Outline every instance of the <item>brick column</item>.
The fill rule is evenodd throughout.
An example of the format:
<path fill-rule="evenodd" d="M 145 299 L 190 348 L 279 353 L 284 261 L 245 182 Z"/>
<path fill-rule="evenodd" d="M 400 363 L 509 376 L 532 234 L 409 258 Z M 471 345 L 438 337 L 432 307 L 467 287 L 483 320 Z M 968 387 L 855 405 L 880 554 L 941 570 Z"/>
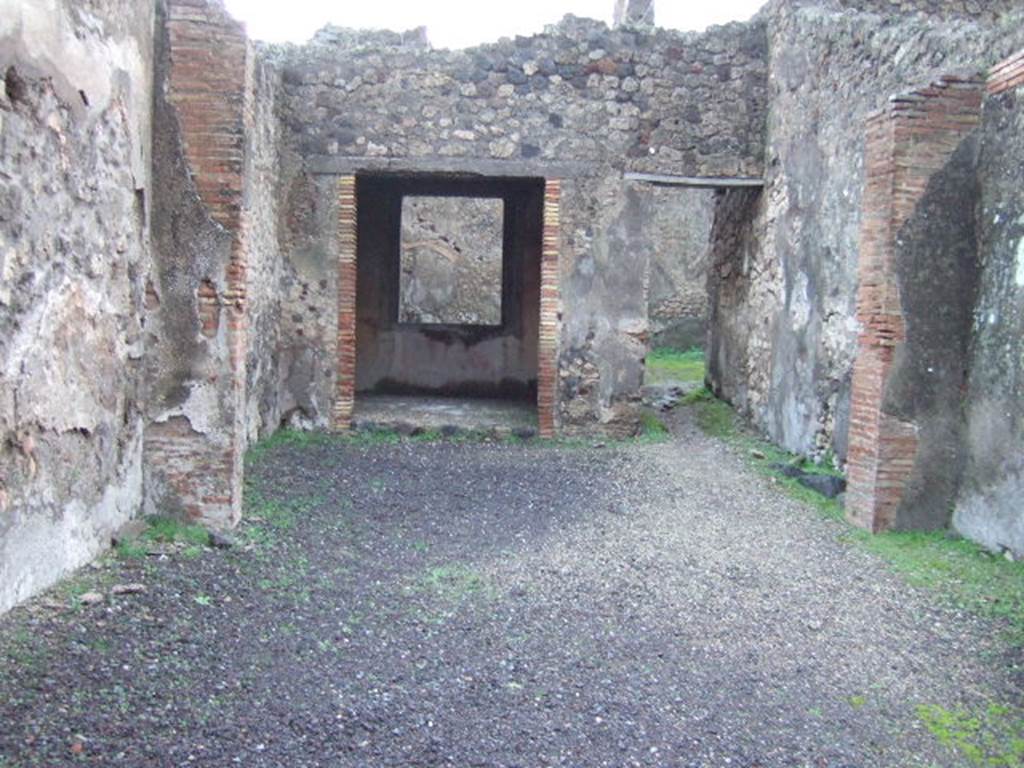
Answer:
<path fill-rule="evenodd" d="M 542 252 L 538 368 L 538 415 L 540 436 L 548 438 L 554 437 L 556 432 L 557 372 L 557 347 L 559 327 L 559 269 L 561 180 L 547 180 L 545 185 Z"/>
<path fill-rule="evenodd" d="M 906 340 L 906 328 L 896 276 L 896 258 L 900 247 L 899 232 L 924 194 L 931 176 L 942 169 L 963 139 L 980 123 L 981 83 L 973 79 L 945 77 L 930 87 L 892 98 L 886 108 L 868 119 L 866 139 L 866 182 L 862 201 L 857 318 L 860 325 L 857 357 L 854 365 L 848 461 L 847 517 L 856 524 L 877 533 L 893 526 L 906 484 L 914 468 L 918 447 L 917 426 L 884 411 L 884 394 L 896 353 Z"/>
<path fill-rule="evenodd" d="M 211 259 L 210 273 L 197 275 L 198 283 L 194 287 L 185 282 L 164 286 L 165 292 L 193 291 L 199 333 L 208 346 L 204 384 L 223 388 L 228 397 L 221 397 L 209 415 L 206 430 L 199 432 L 182 416 L 147 424 L 145 451 L 150 481 L 163 484 L 163 514 L 177 510 L 188 517 L 221 527 L 233 526 L 241 518 L 243 458 L 246 438 L 244 420 L 246 392 L 247 317 L 247 218 L 243 213 L 243 184 L 246 126 L 245 112 L 251 53 L 243 26 L 233 19 L 217 0 L 168 0 L 166 18 L 168 41 L 167 102 L 174 108 L 184 156 L 193 186 L 209 217 L 231 237 L 227 251 Z M 225 323 L 222 338 L 219 331 L 222 317 Z M 168 253 L 165 258 L 178 258 L 178 254 Z"/>
<path fill-rule="evenodd" d="M 357 221 L 357 207 L 356 176 L 342 176 L 338 185 L 339 204 L 338 225 L 339 229 L 338 316 L 337 367 L 336 390 L 332 413 L 332 425 L 335 430 L 345 430 L 351 427 L 355 391 L 356 341 Z"/>

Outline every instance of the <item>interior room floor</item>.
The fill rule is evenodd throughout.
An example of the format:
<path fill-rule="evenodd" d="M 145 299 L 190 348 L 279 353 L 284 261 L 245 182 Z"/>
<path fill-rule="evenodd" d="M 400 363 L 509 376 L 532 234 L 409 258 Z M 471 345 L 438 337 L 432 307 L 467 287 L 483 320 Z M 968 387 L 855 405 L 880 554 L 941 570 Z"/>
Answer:
<path fill-rule="evenodd" d="M 393 428 L 402 431 L 416 431 L 423 430 L 492 432 L 496 434 L 518 434 L 531 437 L 537 430 L 537 405 L 530 401 L 429 396 L 403 396 L 368 394 L 361 394 L 356 397 L 354 416 L 355 428 Z"/>

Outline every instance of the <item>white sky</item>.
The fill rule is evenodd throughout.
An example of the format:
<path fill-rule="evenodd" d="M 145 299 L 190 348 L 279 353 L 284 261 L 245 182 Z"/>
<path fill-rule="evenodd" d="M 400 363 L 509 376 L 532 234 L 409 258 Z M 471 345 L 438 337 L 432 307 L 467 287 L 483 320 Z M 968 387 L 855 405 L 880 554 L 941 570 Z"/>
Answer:
<path fill-rule="evenodd" d="M 358 28 L 382 28 L 403 31 L 427 25 L 429 39 L 435 47 L 465 47 L 516 35 L 528 35 L 542 31 L 544 25 L 558 21 L 567 13 L 611 22 L 615 0 L 513 0 L 509 3 L 490 0 L 224 0 L 233 15 L 246 23 L 250 37 L 273 42 L 305 42 L 317 30 L 329 22 L 340 26 Z M 701 30 L 709 25 L 749 19 L 766 0 L 656 0 L 656 19 L 659 26 L 688 30 Z"/>

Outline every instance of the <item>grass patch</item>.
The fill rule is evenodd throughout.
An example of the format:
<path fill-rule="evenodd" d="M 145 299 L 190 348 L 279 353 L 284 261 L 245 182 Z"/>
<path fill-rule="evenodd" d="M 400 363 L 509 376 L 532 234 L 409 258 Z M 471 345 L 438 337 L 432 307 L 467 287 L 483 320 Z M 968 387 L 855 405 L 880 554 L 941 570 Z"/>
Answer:
<path fill-rule="evenodd" d="M 324 503 L 324 498 L 318 495 L 299 495 L 283 499 L 268 495 L 261 490 L 254 477 L 246 477 L 243 502 L 244 510 L 242 525 L 238 529 L 239 535 L 249 543 L 257 547 L 269 546 L 284 533 L 293 529 L 301 517 L 307 515 L 313 507 Z"/>
<path fill-rule="evenodd" d="M 317 432 L 284 429 L 250 447 L 246 454 L 246 467 L 249 472 L 276 449 L 287 446 L 301 449 L 307 447 L 327 445 L 350 447 L 368 447 L 406 442 L 419 444 L 442 442 L 457 445 L 490 444 L 524 445 L 551 448 L 571 449 L 590 448 L 597 442 L 608 444 L 655 443 L 667 440 L 671 437 L 664 424 L 653 413 L 642 416 L 641 434 L 633 438 L 611 439 L 560 436 L 555 438 L 525 437 L 516 434 L 498 435 L 489 430 L 462 429 L 452 434 L 446 434 L 439 429 L 427 429 L 414 435 L 406 437 L 391 429 L 379 429 L 357 430 L 339 433 Z M 260 508 L 267 502 L 251 487 L 246 488 L 247 514 L 250 503 Z"/>
<path fill-rule="evenodd" d="M 654 444 L 666 442 L 670 439 L 670 434 L 668 429 L 659 417 L 653 413 L 646 411 L 642 413 L 641 433 L 637 437 L 635 441 L 646 444 Z"/>
<path fill-rule="evenodd" d="M 418 589 L 430 594 L 446 603 L 455 604 L 463 602 L 476 596 L 488 596 L 491 590 L 484 576 L 467 565 L 455 563 L 430 567 L 418 581 Z"/>
<path fill-rule="evenodd" d="M 953 538 L 945 531 L 921 532 L 890 532 L 872 535 L 855 529 L 850 534 L 851 539 L 883 559 L 910 584 L 939 592 L 958 608 L 1007 622 L 1009 629 L 1009 641 L 1016 646 L 1024 646 L 1024 562 L 1013 562 L 992 555 L 975 543 L 961 538 Z"/>
<path fill-rule="evenodd" d="M 457 564 L 432 567 L 422 579 L 424 587 L 437 594 L 459 599 L 482 591 L 485 583 L 483 577 L 472 569 L 466 566 Z"/>
<path fill-rule="evenodd" d="M 444 438 L 442 432 L 438 429 L 427 429 L 410 437 L 410 441 L 416 443 L 425 443 L 438 441 Z"/>
<path fill-rule="evenodd" d="M 698 426 L 708 435 L 732 442 L 739 442 L 743 436 L 739 432 L 736 414 L 728 404 L 718 399 L 706 388 L 701 388 L 685 396 L 682 402 L 694 408 Z"/>
<path fill-rule="evenodd" d="M 650 351 L 646 357 L 645 382 L 649 384 L 656 384 L 670 382 L 703 382 L 705 374 L 705 358 L 704 351 L 698 347 L 683 351 L 670 348 L 658 348 Z"/>
<path fill-rule="evenodd" d="M 151 542 L 166 543 L 181 543 L 201 546 L 207 544 L 209 539 L 209 533 L 204 527 L 192 524 L 187 524 L 171 518 L 158 516 L 148 518 L 148 528 L 141 534 L 140 539 Z"/>
<path fill-rule="evenodd" d="M 132 539 L 122 539 L 118 541 L 114 550 L 117 557 L 124 559 L 135 560 L 145 558 L 148 554 L 150 547 L 139 539 L 134 538 Z"/>
<path fill-rule="evenodd" d="M 48 647 L 41 643 L 29 629 L 19 628 L 10 635 L 2 639 L 6 641 L 0 649 L 0 659 L 5 657 L 18 666 L 27 669 L 35 669 L 42 666 L 47 660 L 50 654 Z"/>
<path fill-rule="evenodd" d="M 308 558 L 303 555 L 294 557 L 286 563 L 281 564 L 274 578 L 264 577 L 257 582 L 257 587 L 266 592 L 274 592 L 290 596 L 299 602 L 308 602 L 311 598 L 310 581 L 309 577 L 310 565 Z"/>
<path fill-rule="evenodd" d="M 969 541 L 952 536 L 947 532 L 891 532 L 872 534 L 850 525 L 843 538 L 879 557 L 910 584 L 934 591 L 945 601 L 961 609 L 1005 622 L 1008 628 L 1007 640 L 1014 646 L 1024 646 L 1024 562 L 1012 562 L 991 555 L 981 547 Z M 717 399 L 705 388 L 689 394 L 683 402 L 693 408 L 698 425 L 708 434 L 721 439 L 748 457 L 761 474 L 772 477 L 779 487 L 793 498 L 814 508 L 820 516 L 845 523 L 844 511 L 836 500 L 827 498 L 781 473 L 775 465 L 794 465 L 806 473 L 837 474 L 828 455 L 818 464 L 789 453 L 754 434 L 727 404 Z"/>
<path fill-rule="evenodd" d="M 185 546 L 184 553 L 187 558 L 195 558 L 202 554 L 209 541 L 209 532 L 203 526 L 186 523 L 166 516 L 153 516 L 146 519 L 147 527 L 135 538 L 119 541 L 115 550 L 117 556 L 124 559 L 142 559 L 151 551 L 153 544 L 181 544 Z"/>
<path fill-rule="evenodd" d="M 458 563 L 449 563 L 429 568 L 405 587 L 406 594 L 411 597 L 418 595 L 428 598 L 426 605 L 420 600 L 412 601 L 411 613 L 420 621 L 431 624 L 442 624 L 452 618 L 461 609 L 479 599 L 489 600 L 495 598 L 495 590 L 484 576 L 469 566 Z"/>
<path fill-rule="evenodd" d="M 399 443 L 402 437 L 392 429 L 350 430 L 342 432 L 312 431 L 289 429 L 282 429 L 250 446 L 246 452 L 245 459 L 246 468 L 251 468 L 261 463 L 271 452 L 283 447 L 304 448 L 328 445 L 349 446 L 368 446 Z"/>
<path fill-rule="evenodd" d="M 991 704 L 983 709 L 971 711 L 963 709 L 950 710 L 938 705 L 922 705 L 917 708 L 917 715 L 928 730 L 941 744 L 956 751 L 972 766 L 1015 768 L 1024 768 L 1024 712 L 1019 708 L 996 704 Z"/>

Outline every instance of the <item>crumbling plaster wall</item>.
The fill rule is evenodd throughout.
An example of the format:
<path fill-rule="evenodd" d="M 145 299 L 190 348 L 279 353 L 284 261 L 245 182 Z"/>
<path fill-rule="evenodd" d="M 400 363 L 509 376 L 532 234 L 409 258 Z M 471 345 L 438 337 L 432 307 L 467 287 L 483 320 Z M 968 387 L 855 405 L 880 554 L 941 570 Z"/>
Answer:
<path fill-rule="evenodd" d="M 707 279 L 710 251 L 710 238 L 715 208 L 715 192 L 707 189 L 686 189 L 652 186 L 648 190 L 649 201 L 645 206 L 648 219 L 644 226 L 652 231 L 652 249 L 649 265 L 648 307 L 650 346 L 683 349 L 705 346 L 707 331 Z"/>
<path fill-rule="evenodd" d="M 150 154 L 153 12 L 151 5 L 123 0 L 98 0 L 85 6 L 71 0 L 41 0 L 32 3 L 4 2 L 0 8 L 0 194 L 0 612 L 51 583 L 109 546 L 111 533 L 137 513 L 142 496 L 142 449 L 143 415 L 141 380 L 144 284 L 152 267 L 148 219 L 151 197 Z"/>
<path fill-rule="evenodd" d="M 606 28 L 602 23 L 569 18 L 544 34 L 461 51 L 430 50 L 420 34 L 358 33 L 329 27 L 305 47 L 283 47 L 275 53 L 286 86 L 282 115 L 287 131 L 282 175 L 285 182 L 289 303 L 299 308 L 282 323 L 286 395 L 291 410 L 308 423 L 323 424 L 331 401 L 335 330 L 320 318 L 334 318 L 336 174 L 357 172 L 445 172 L 563 179 L 561 272 L 563 325 L 560 337 L 560 419 L 567 432 L 601 425 L 609 432 L 630 433 L 637 425 L 639 387 L 648 334 L 645 283 L 650 244 L 640 232 L 642 192 L 622 180 L 623 171 L 756 177 L 761 174 L 766 51 L 763 25 L 732 24 L 700 34 Z"/>
<path fill-rule="evenodd" d="M 1017 85 L 989 96 L 984 104 L 978 179 L 982 191 L 977 222 L 980 274 L 970 350 L 970 370 L 963 412 L 966 417 L 966 464 L 953 518 L 956 529 L 998 551 L 1007 549 L 1024 556 L 1024 355 L 1021 350 L 1024 332 L 1024 124 L 1024 51 L 1020 52 L 1016 71 Z"/>
<path fill-rule="evenodd" d="M 218 526 L 231 526 L 241 517 L 243 455 L 248 441 L 278 427 L 278 331 L 280 312 L 280 250 L 278 242 L 278 170 L 277 75 L 258 56 L 242 27 L 218 1 L 170 0 L 159 5 L 154 178 L 157 185 L 153 232 L 158 268 L 149 289 L 149 343 L 147 351 L 146 510 L 151 513 L 175 514 Z"/>
<path fill-rule="evenodd" d="M 278 350 L 278 405 L 281 423 L 298 428 L 326 428 L 329 424 L 335 388 L 337 337 L 338 332 L 337 307 L 339 242 L 338 237 L 338 182 L 334 176 L 312 174 L 302 170 L 302 159 L 285 144 L 281 147 L 283 196 L 281 302 Z"/>
<path fill-rule="evenodd" d="M 399 320 L 404 323 L 452 323 L 497 325 L 501 323 L 504 222 L 504 205 L 501 199 L 410 196 L 405 198 L 401 218 L 401 260 Z"/>
<path fill-rule="evenodd" d="M 280 92 L 280 73 L 260 55 L 258 47 L 250 49 L 246 94 L 246 143 L 242 198 L 242 244 L 247 256 L 247 291 L 246 424 L 247 441 L 251 442 L 276 430 L 281 422 L 279 379 L 280 333 L 282 302 L 283 265 L 279 231 L 281 227 L 280 148 L 281 135 L 278 111 Z"/>
<path fill-rule="evenodd" d="M 753 201 L 753 223 L 741 222 L 724 212 L 715 239 L 743 241 L 744 259 L 736 260 L 725 247 L 711 269 L 712 334 L 709 352 L 709 378 L 714 389 L 738 406 L 777 443 L 799 453 L 820 455 L 832 449 L 841 461 L 846 455 L 852 365 L 856 349 L 855 303 L 866 117 L 894 93 L 957 70 L 978 71 L 1021 45 L 1021 12 L 993 24 L 923 15 L 884 15 L 848 9 L 833 1 L 811 5 L 777 2 L 764 11 L 768 27 L 770 66 L 765 190 Z M 921 7 L 935 11 L 938 3 L 925 3 Z"/>

